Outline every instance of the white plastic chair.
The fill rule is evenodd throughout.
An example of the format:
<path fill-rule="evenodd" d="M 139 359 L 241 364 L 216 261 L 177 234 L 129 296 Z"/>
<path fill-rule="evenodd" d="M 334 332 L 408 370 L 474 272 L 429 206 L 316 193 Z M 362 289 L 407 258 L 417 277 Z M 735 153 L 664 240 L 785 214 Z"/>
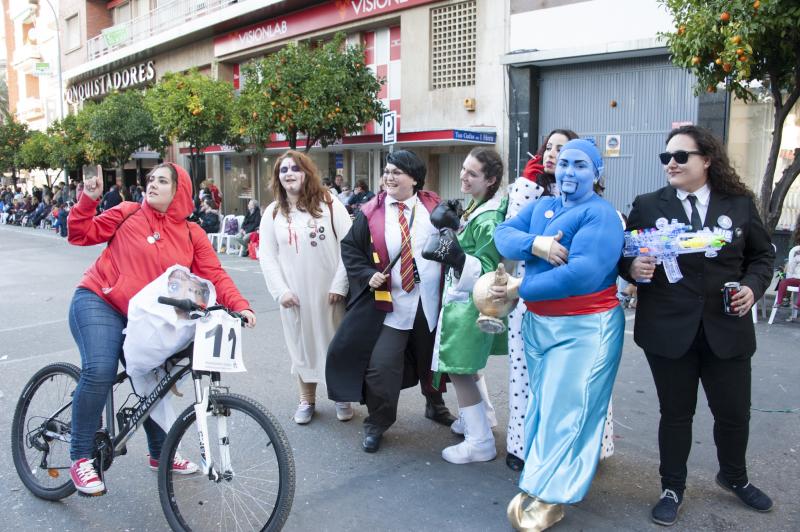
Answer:
<path fill-rule="evenodd" d="M 796 320 L 798 313 L 798 299 L 800 296 L 800 287 L 790 286 L 786 288 L 789 294 L 791 313 L 791 320 Z M 780 307 L 781 301 L 778 301 L 777 296 L 775 302 L 772 308 L 768 322 L 771 325 L 774 321 L 777 312 Z M 794 246 L 789 253 L 789 261 L 791 262 L 800 251 L 800 246 Z"/>
<path fill-rule="evenodd" d="M 211 243 L 218 253 L 221 251 L 222 242 L 225 235 L 224 231 L 225 223 L 229 218 L 233 218 L 233 215 L 227 215 L 223 216 L 220 212 L 220 231 L 216 233 L 209 233 L 208 236 Z M 216 240 L 216 246 L 214 245 Z"/>
<path fill-rule="evenodd" d="M 226 248 L 226 254 L 232 255 L 236 254 L 241 256 L 243 252 L 243 247 L 235 240 L 239 235 L 238 231 L 236 235 L 225 235 L 224 239 Z M 242 215 L 237 215 L 236 217 L 238 230 L 241 230 L 245 217 Z"/>

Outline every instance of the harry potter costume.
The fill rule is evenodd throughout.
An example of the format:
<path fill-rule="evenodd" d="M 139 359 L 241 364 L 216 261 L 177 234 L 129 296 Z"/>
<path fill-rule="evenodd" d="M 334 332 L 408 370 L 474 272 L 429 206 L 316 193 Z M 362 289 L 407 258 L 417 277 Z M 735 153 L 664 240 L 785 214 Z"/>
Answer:
<path fill-rule="evenodd" d="M 376 451 L 382 433 L 395 423 L 399 390 L 420 384 L 427 401 L 426 416 L 438 422 L 449 425 L 454 419 L 445 406 L 440 393 L 432 387 L 431 361 L 436 321 L 439 312 L 442 277 L 442 265 L 422 258 L 420 252 L 427 236 L 436 231 L 430 223 L 430 213 L 439 202 L 439 197 L 431 192 L 419 190 L 410 199 L 400 202 L 383 192 L 362 207 L 350 231 L 341 244 L 342 258 L 348 273 L 350 292 L 346 315 L 328 350 L 326 377 L 329 397 L 336 401 L 359 401 L 367 404 L 369 415 L 365 420 L 365 434 L 373 439 L 370 446 L 365 439 L 365 451 Z M 386 283 L 374 292 L 370 290 L 368 282 L 376 272 L 384 272 L 399 252 L 400 242 L 396 239 L 389 241 L 391 224 L 397 224 L 399 202 L 410 212 L 409 227 L 418 282 L 409 293 L 398 291 L 397 266 L 388 274 Z M 424 165 L 421 176 L 413 176 L 421 186 L 424 181 Z M 401 168 L 402 159 L 396 165 Z"/>

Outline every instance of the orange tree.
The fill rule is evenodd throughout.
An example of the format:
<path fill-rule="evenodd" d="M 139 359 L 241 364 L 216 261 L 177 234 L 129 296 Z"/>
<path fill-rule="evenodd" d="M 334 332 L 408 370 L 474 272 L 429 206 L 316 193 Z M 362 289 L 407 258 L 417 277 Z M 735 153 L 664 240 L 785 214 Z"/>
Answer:
<path fill-rule="evenodd" d="M 207 147 L 217 144 L 237 144 L 238 140 L 232 133 L 230 122 L 233 106 L 233 88 L 230 82 L 212 79 L 194 69 L 184 73 L 168 73 L 153 87 L 146 92 L 146 103 L 154 118 L 157 130 L 166 139 L 185 142 L 189 145 L 192 165 L 192 175 L 196 191 L 198 184 L 197 159 Z"/>
<path fill-rule="evenodd" d="M 772 101 L 774 116 L 774 129 L 768 158 L 759 189 L 759 211 L 770 233 L 774 229 L 780 217 L 785 197 L 790 187 L 800 172 L 800 148 L 795 149 L 793 162 L 785 168 L 777 182 L 774 181 L 785 121 L 800 97 L 800 3 L 796 0 L 659 0 L 674 17 L 675 30 L 665 34 L 675 64 L 689 70 L 697 79 L 696 91 L 716 92 L 719 86 L 747 103 L 763 97 Z"/>
<path fill-rule="evenodd" d="M 370 121 L 379 119 L 385 108 L 377 96 L 383 82 L 378 80 L 364 62 L 364 51 L 362 46 L 345 46 L 344 34 L 337 34 L 334 39 L 325 43 L 293 43 L 260 60 L 252 62 L 243 68 L 244 83 L 238 100 L 233 124 L 234 132 L 244 136 L 259 149 L 267 143 L 272 132 L 285 135 L 292 149 L 297 149 L 298 135 L 304 135 L 305 152 L 318 142 L 325 147 L 346 135 L 359 132 Z"/>
<path fill-rule="evenodd" d="M 16 186 L 17 178 L 17 171 L 19 167 L 19 151 L 21 147 L 30 135 L 27 124 L 17 121 L 13 115 L 9 114 L 4 123 L 0 124 L 0 172 L 11 172 L 12 184 Z"/>

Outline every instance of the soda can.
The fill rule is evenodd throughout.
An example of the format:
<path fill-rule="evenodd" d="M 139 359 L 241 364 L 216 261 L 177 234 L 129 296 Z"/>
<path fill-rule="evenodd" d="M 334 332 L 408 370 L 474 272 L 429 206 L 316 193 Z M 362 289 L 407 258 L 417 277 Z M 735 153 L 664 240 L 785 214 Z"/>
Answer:
<path fill-rule="evenodd" d="M 723 287 L 723 310 L 725 314 L 733 316 L 738 316 L 738 312 L 733 310 L 732 301 L 733 297 L 739 292 L 741 286 L 739 282 L 726 282 Z"/>

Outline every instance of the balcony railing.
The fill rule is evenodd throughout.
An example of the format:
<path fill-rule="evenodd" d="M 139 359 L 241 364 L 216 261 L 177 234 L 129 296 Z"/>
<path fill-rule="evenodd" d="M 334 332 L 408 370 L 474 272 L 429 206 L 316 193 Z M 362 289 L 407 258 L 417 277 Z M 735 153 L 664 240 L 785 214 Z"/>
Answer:
<path fill-rule="evenodd" d="M 176 0 L 164 4 L 146 14 L 123 23 L 104 29 L 100 35 L 87 40 L 87 59 L 90 61 L 132 44 L 160 33 L 173 32 L 183 24 L 192 20 L 218 11 L 238 1 L 236 0 Z"/>

